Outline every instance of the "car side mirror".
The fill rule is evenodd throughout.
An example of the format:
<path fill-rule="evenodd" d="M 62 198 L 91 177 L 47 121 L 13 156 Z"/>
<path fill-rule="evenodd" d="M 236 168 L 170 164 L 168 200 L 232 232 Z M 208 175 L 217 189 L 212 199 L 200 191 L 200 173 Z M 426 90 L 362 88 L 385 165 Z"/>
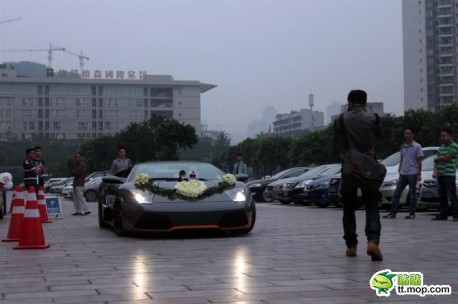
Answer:
<path fill-rule="evenodd" d="M 235 176 L 237 181 L 243 182 L 246 183 L 248 181 L 249 177 L 248 175 L 244 174 L 238 174 L 236 175 Z"/>

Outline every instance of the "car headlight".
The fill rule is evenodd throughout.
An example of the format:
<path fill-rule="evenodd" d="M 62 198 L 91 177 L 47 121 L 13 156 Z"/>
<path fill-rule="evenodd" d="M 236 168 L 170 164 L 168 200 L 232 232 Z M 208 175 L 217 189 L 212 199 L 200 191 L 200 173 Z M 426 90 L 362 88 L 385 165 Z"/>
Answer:
<path fill-rule="evenodd" d="M 383 187 L 387 187 L 396 186 L 398 182 L 398 179 L 393 179 L 393 180 L 386 182 L 383 184 Z"/>
<path fill-rule="evenodd" d="M 249 185 L 249 188 L 258 188 L 262 186 L 262 184 L 258 183 L 253 184 Z"/>
<path fill-rule="evenodd" d="M 303 181 L 299 183 L 294 187 L 297 189 L 302 189 L 306 188 L 306 186 L 310 183 L 311 183 L 312 180 L 306 180 L 304 181 Z"/>
<path fill-rule="evenodd" d="M 136 202 L 140 204 L 152 203 L 152 201 L 151 194 L 148 194 L 147 192 L 140 190 L 131 190 L 132 194 Z"/>
<path fill-rule="evenodd" d="M 296 183 L 288 183 L 284 184 L 284 189 L 292 189 L 298 184 Z"/>
<path fill-rule="evenodd" d="M 318 184 L 313 187 L 313 189 L 324 189 L 329 187 L 329 181 L 325 182 L 323 182 Z"/>
<path fill-rule="evenodd" d="M 235 202 L 245 202 L 246 200 L 246 191 L 242 188 L 233 188 L 235 189 L 226 190 L 225 193 Z"/>

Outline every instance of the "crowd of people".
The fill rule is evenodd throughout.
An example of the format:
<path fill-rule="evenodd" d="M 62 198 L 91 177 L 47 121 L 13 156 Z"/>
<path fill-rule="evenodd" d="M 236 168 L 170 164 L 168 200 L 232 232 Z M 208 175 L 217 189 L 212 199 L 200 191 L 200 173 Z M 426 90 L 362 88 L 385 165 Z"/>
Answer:
<path fill-rule="evenodd" d="M 376 140 L 382 137 L 383 132 L 378 115 L 373 113 L 366 109 L 367 99 L 367 93 L 361 90 L 352 90 L 348 96 L 348 111 L 335 120 L 334 125 L 335 137 L 342 161 L 342 180 L 343 222 L 344 238 L 347 246 L 346 255 L 354 258 L 357 254 L 358 236 L 356 232 L 356 223 L 355 212 L 358 207 L 357 202 L 357 190 L 361 189 L 366 211 L 366 219 L 365 232 L 367 239 L 367 254 L 375 261 L 383 261 L 383 256 L 379 247 L 381 231 L 381 225 L 378 204 L 378 191 L 382 181 L 377 175 L 369 179 L 363 170 L 370 172 L 375 166 L 370 167 L 360 163 L 360 159 L 355 158 L 355 151 L 367 157 L 366 164 L 370 162 L 376 163 L 375 146 Z M 441 145 L 436 156 L 433 177 L 438 181 L 440 201 L 440 213 L 431 220 L 440 221 L 448 220 L 448 202 L 451 201 L 453 221 L 458 222 L 458 203 L 456 191 L 456 168 L 458 160 L 458 146 L 454 140 L 452 130 L 448 128 L 443 128 L 440 134 Z M 409 214 L 405 218 L 411 220 L 415 218 L 416 199 L 416 183 L 421 180 L 422 162 L 423 154 L 421 145 L 414 140 L 414 128 L 407 126 L 404 130 L 404 141 L 400 150 L 401 159 L 399 167 L 399 178 L 390 211 L 384 218 L 395 219 L 401 193 L 408 185 L 410 190 L 410 201 Z"/>
<path fill-rule="evenodd" d="M 39 146 L 26 149 L 26 158 L 23 163 L 24 175 L 24 185 L 26 188 L 33 187 L 37 193 L 39 188 L 44 186 L 44 176 L 47 170 L 45 162 L 42 158 L 43 154 L 43 149 Z M 75 212 L 71 215 L 76 216 L 83 215 L 83 216 L 91 214 L 91 210 L 88 206 L 84 197 L 84 187 L 86 176 L 86 166 L 81 152 L 76 152 L 74 156 L 74 165 L 70 173 L 73 178 L 73 200 Z M 132 163 L 131 160 L 126 158 L 126 151 L 125 147 L 118 147 L 118 156 L 112 163 L 110 170 L 111 174 L 117 174 L 132 167 Z"/>

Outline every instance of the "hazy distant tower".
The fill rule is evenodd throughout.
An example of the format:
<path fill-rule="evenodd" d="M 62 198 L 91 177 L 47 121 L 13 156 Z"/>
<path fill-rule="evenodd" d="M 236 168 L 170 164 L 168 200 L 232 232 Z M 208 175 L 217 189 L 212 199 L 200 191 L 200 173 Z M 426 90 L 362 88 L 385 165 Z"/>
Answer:
<path fill-rule="evenodd" d="M 314 103 L 314 97 L 313 93 L 310 93 L 309 96 L 309 105 L 311 109 L 311 130 L 309 131 L 314 132 L 314 115 L 313 111 Z"/>

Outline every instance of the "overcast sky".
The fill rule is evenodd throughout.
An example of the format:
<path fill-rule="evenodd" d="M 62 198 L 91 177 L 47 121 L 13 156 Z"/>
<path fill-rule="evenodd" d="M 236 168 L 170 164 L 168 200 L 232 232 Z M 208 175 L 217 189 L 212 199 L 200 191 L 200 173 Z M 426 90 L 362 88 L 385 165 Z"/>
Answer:
<path fill-rule="evenodd" d="M 272 105 L 281 113 L 308 107 L 308 95 L 311 89 L 315 95 L 316 108 L 323 111 L 334 101 L 344 103 L 349 90 L 355 88 L 367 89 L 370 102 L 385 102 L 385 111 L 400 114 L 403 110 L 402 39 L 401 0 L 279 0 L 251 1 L 221 0 L 113 1 L 42 1 L 0 0 L 0 21 L 19 17 L 23 19 L 0 25 L 0 49 L 24 49 L 47 48 L 50 42 L 78 53 L 82 50 L 91 59 L 85 66 L 90 70 L 145 70 L 150 74 L 168 74 L 179 80 L 195 80 L 218 85 L 218 87 L 202 95 L 202 119 L 211 128 L 224 130 L 239 138 L 246 134 L 247 123 L 260 118 L 264 107 Z M 30 60 L 47 64 L 46 53 L 0 53 L 0 61 L 15 61 Z M 54 69 L 79 69 L 79 58 L 55 51 L 53 62 Z"/>

